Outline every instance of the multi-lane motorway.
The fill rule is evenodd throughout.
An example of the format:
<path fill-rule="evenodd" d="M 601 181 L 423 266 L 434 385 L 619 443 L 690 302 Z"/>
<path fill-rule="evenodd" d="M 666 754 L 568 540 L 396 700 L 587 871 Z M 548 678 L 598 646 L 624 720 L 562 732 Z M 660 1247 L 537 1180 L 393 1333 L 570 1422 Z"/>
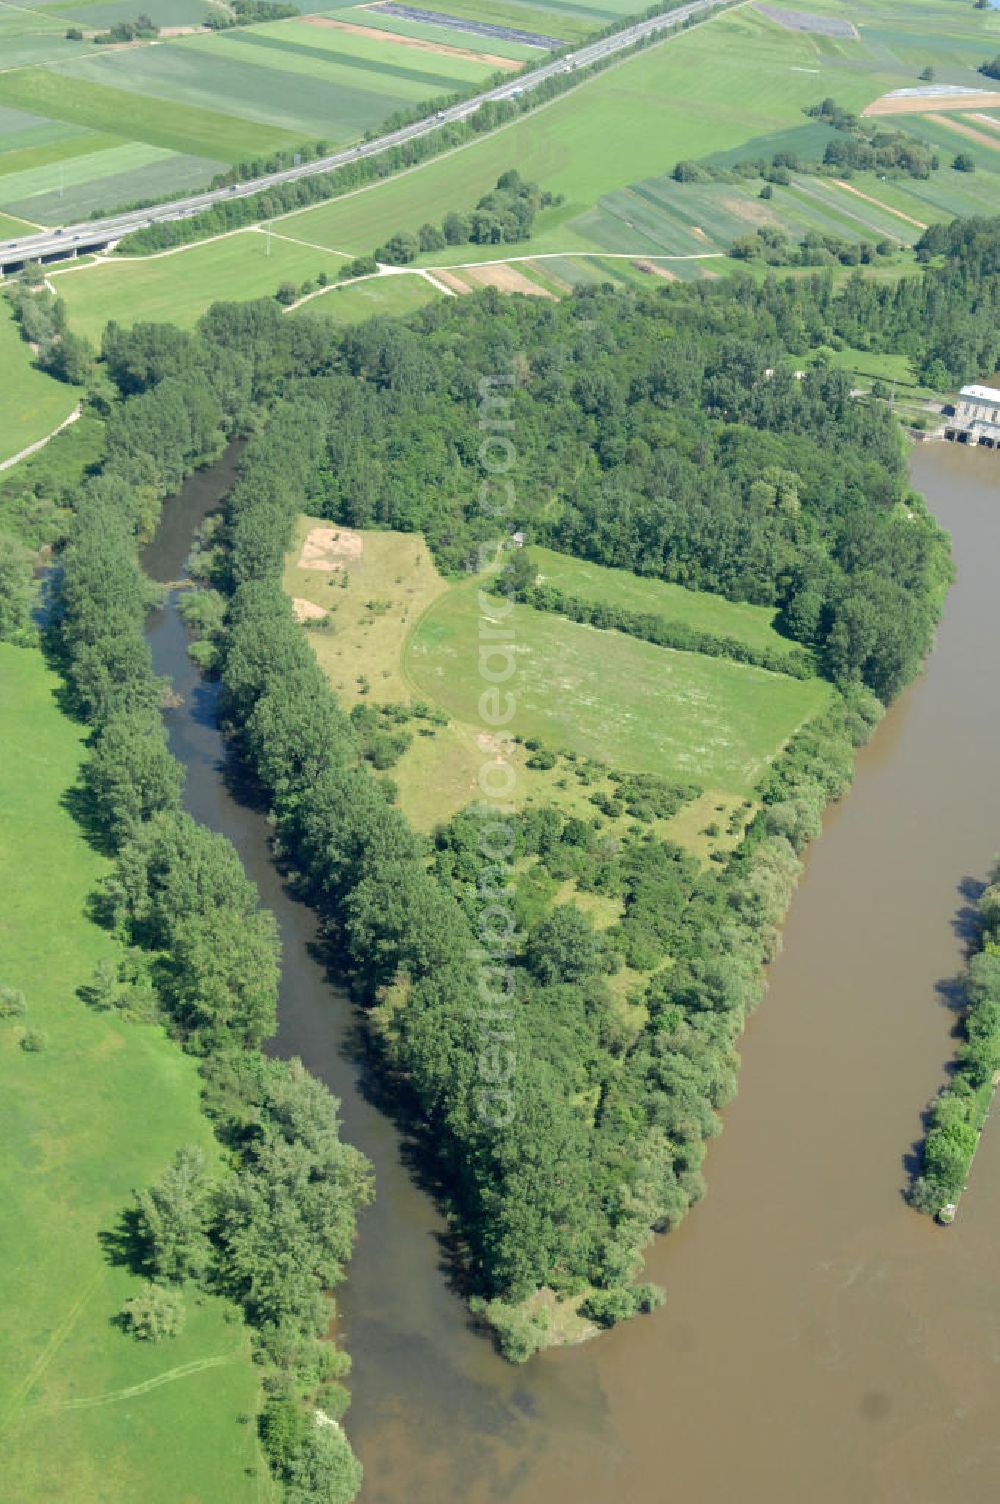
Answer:
<path fill-rule="evenodd" d="M 534 89 L 556 74 L 582 70 L 600 59 L 629 48 L 641 38 L 679 26 L 683 21 L 719 7 L 721 0 L 692 0 L 686 4 L 577 49 L 569 56 L 559 57 L 499 86 L 421 120 L 367 142 L 309 162 L 235 185 L 104 218 L 38 232 L 0 244 L 0 269 L 17 267 L 30 260 L 45 260 L 106 247 L 130 232 L 153 223 L 183 219 L 230 198 L 252 195 L 272 185 L 324 172 L 365 156 L 371 156 L 452 122 L 464 119 L 485 101 L 510 99 Z"/>

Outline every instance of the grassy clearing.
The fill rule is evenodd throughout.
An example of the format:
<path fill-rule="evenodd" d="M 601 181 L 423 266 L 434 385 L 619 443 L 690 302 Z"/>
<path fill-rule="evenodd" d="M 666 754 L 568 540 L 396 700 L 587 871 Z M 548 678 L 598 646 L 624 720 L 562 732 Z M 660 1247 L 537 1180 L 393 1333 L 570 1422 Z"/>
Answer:
<path fill-rule="evenodd" d="M 790 643 L 773 628 L 775 612 L 772 608 L 733 602 L 717 595 L 688 589 L 653 578 L 643 578 L 625 570 L 605 567 L 545 548 L 533 547 L 529 550 L 532 561 L 537 564 L 541 580 L 581 599 L 655 616 L 667 621 L 679 621 L 699 630 L 738 639 L 757 649 L 787 650 Z"/>
<path fill-rule="evenodd" d="M 512 729 L 519 736 L 539 735 L 560 756 L 552 769 L 528 768 L 529 751 L 521 744 L 508 749 L 517 780 L 513 801 L 518 808 L 551 803 L 585 819 L 595 817 L 594 795 L 613 795 L 616 789 L 606 775 L 581 777 L 589 758 L 631 771 L 650 771 L 710 786 L 703 797 L 656 826 L 662 835 L 679 841 L 704 859 L 738 839 L 727 827 L 731 814 L 740 807 L 757 768 L 827 696 L 825 685 L 803 685 L 729 664 L 716 676 L 712 660 L 656 649 L 614 633 L 600 633 L 520 608 L 517 638 L 536 661 L 529 677 L 543 692 L 517 684 L 522 711 Z M 304 628 L 319 662 L 344 705 L 428 702 L 451 716 L 445 727 L 411 721 L 412 743 L 392 771 L 402 807 L 415 827 L 430 831 L 476 797 L 479 771 L 496 750 L 478 718 L 476 581 L 452 585 L 438 573 L 422 536 L 389 532 L 353 532 L 313 517 L 301 517 L 286 563 L 284 583 L 288 596 L 319 604 L 329 612 L 332 630 Z M 700 624 L 728 618 L 732 632 L 743 631 L 762 645 L 770 641 L 769 612 L 691 595 Z M 345 568 L 324 572 L 299 565 L 303 544 L 313 527 L 333 528 Z M 626 816 L 605 821 L 610 834 L 623 835 L 631 820 Z M 601 589 L 614 572 L 582 565 Z M 632 687 L 625 693 L 594 686 L 600 677 Z M 582 662 L 584 680 L 565 681 Z M 618 734 L 607 727 L 626 716 Z M 635 581 L 640 590 L 657 582 Z"/>
<path fill-rule="evenodd" d="M 354 283 L 341 283 L 302 306 L 301 313 L 327 318 L 338 324 L 355 323 L 371 317 L 403 316 L 416 311 L 440 295 L 426 279 L 418 274 L 381 276 Z"/>
<path fill-rule="evenodd" d="M 516 669 L 509 686 L 518 704 L 511 731 L 625 770 L 696 781 L 735 793 L 748 793 L 773 753 L 827 700 L 827 686 L 817 681 L 803 683 L 719 659 L 675 652 L 614 632 L 600 631 L 517 605 L 508 621 L 514 630 Z M 477 582 L 455 586 L 432 606 L 409 636 L 403 655 L 403 673 L 415 691 L 467 725 L 476 725 L 482 681 L 479 672 Z"/>
<path fill-rule="evenodd" d="M 0 367 L 5 375 L 0 387 L 0 461 L 7 459 L 48 434 L 70 414 L 81 396 L 79 390 L 56 380 L 35 367 L 30 347 L 22 339 L 8 303 L 4 299 L 0 304 Z"/>
<path fill-rule="evenodd" d="M 136 260 L 104 259 L 77 270 L 70 268 L 54 271 L 53 282 L 65 302 L 73 329 L 97 341 L 107 321 L 113 318 L 125 327 L 141 319 L 165 321 L 191 328 L 214 301 L 271 297 L 284 280 L 299 285 L 325 271 L 332 279 L 343 259 L 320 247 L 311 247 L 272 236 L 269 256 L 266 235 L 252 228 L 175 253 Z"/>
<path fill-rule="evenodd" d="M 378 703 L 409 700 L 410 688 L 402 673 L 401 661 L 407 634 L 429 606 L 450 588 L 438 572 L 422 535 L 393 532 L 355 532 L 346 528 L 335 528 L 339 536 L 361 543 L 361 552 L 344 560 L 344 567 L 331 572 L 299 566 L 304 541 L 312 529 L 336 526 L 318 517 L 300 517 L 283 578 L 287 594 L 319 604 L 330 613 L 333 632 L 312 630 L 307 633 L 319 661 L 339 697 L 348 708 L 362 696 L 358 679 L 366 678 Z M 333 297 L 319 301 L 324 304 L 334 301 Z"/>
<path fill-rule="evenodd" d="M 37 653 L 0 646 L 0 883 L 6 899 L 0 929 L 0 980 L 25 992 L 29 1010 L 24 1021 L 0 1021 L 4 1091 L 0 1100 L 0 1129 L 7 1147 L 0 1166 L 0 1192 L 8 1219 L 0 1291 L 5 1313 L 0 1370 L 0 1417 L 4 1454 L 4 1498 L 27 1504 L 58 1498 L 89 1504 L 140 1498 L 151 1504 L 216 1504 L 220 1500 L 272 1498 L 252 1425 L 239 1425 L 238 1416 L 256 1409 L 258 1383 L 244 1330 L 221 1300 L 189 1301 L 183 1334 L 160 1346 L 136 1343 L 110 1324 L 139 1283 L 124 1267 L 111 1265 L 99 1240 L 129 1200 L 130 1190 L 159 1174 L 178 1144 L 196 1142 L 215 1155 L 210 1129 L 199 1111 L 196 1066 L 157 1027 L 133 1024 L 87 1008 L 75 991 L 114 950 L 109 937 L 86 918 L 86 902 L 107 864 L 85 842 L 63 800 L 77 778 L 83 733 L 55 708 L 56 680 Z M 18 1046 L 25 1024 L 49 1036 L 44 1053 L 27 1053 Z"/>

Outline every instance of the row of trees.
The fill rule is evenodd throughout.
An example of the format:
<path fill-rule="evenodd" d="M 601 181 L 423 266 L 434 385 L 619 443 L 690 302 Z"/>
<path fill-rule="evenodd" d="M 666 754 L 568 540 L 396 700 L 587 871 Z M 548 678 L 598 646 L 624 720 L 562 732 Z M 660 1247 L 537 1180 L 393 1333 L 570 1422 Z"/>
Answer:
<path fill-rule="evenodd" d="M 263 1443 L 289 1499 L 337 1504 L 356 1496 L 361 1470 L 336 1420 L 346 1406 L 347 1357 L 326 1340 L 332 1312 L 328 1292 L 343 1278 L 358 1209 L 371 1197 L 370 1169 L 360 1153 L 339 1141 L 338 1102 L 297 1062 L 266 1060 L 260 1045 L 274 1033 L 280 954 L 276 928 L 229 841 L 201 826 L 181 809 L 182 770 L 168 750 L 160 716 L 164 685 L 154 677 L 142 627 L 156 593 L 140 570 L 136 544 L 155 522 L 161 496 L 245 423 L 293 369 L 315 369 L 316 346 L 303 350 L 259 309 L 256 317 L 217 311 L 197 337 L 145 325 L 125 335 L 110 325 L 103 342 L 106 367 L 122 395 L 108 416 L 104 466 L 82 489 L 67 543 L 60 555 L 51 636 L 77 707 L 93 729 L 85 777 L 90 824 L 116 858 L 102 895 L 103 913 L 126 947 L 119 976 L 99 979 L 101 993 L 131 1016 L 141 1016 L 137 996 L 152 997 L 173 1035 L 200 1060 L 207 1109 L 227 1155 L 220 1168 L 184 1145 L 156 1184 L 139 1192 L 129 1218 L 135 1264 L 152 1282 L 122 1318 L 136 1335 L 155 1340 L 177 1329 L 183 1285 L 198 1281 L 238 1302 L 254 1332 L 267 1401 L 260 1423 Z"/>
<path fill-rule="evenodd" d="M 16 282 L 7 293 L 23 339 L 34 348 L 38 366 L 58 379 L 74 385 L 84 385 L 92 373 L 95 353 L 86 339 L 68 328 L 64 301 L 41 286 L 41 271 L 36 269 L 27 279 Z"/>
<path fill-rule="evenodd" d="M 992 1103 L 1000 1070 L 1000 867 L 976 904 L 979 929 L 976 948 L 968 962 L 963 979 L 966 1008 L 962 1023 L 963 1040 L 947 1086 L 943 1088 L 930 1108 L 928 1131 L 923 1145 L 920 1170 L 911 1187 L 910 1200 L 920 1210 L 935 1216 L 948 1204 L 956 1205 L 965 1186 L 986 1117 Z"/>

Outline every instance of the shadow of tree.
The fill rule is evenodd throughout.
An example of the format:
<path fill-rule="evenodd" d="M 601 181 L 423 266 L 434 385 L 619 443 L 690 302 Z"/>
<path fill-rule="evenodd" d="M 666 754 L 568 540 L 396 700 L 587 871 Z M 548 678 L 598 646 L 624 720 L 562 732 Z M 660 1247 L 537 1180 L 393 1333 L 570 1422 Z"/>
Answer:
<path fill-rule="evenodd" d="M 149 1249 L 143 1230 L 141 1218 L 137 1207 L 127 1207 L 122 1212 L 113 1228 L 98 1233 L 98 1241 L 107 1260 L 113 1267 L 126 1267 L 132 1274 L 149 1276 Z"/>

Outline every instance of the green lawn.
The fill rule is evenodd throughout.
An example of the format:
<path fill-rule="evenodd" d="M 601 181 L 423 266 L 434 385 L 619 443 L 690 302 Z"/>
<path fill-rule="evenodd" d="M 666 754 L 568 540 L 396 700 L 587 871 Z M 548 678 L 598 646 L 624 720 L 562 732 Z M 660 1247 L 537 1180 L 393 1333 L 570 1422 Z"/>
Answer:
<path fill-rule="evenodd" d="M 655 616 L 667 621 L 681 622 L 698 630 L 738 639 L 756 649 L 786 651 L 791 644 L 773 628 L 774 608 L 731 602 L 720 596 L 636 575 L 626 570 L 605 567 L 545 548 L 533 547 L 529 551 L 532 562 L 537 564 L 541 580 L 584 600 Z"/>
<path fill-rule="evenodd" d="M 525 737 L 538 737 L 552 749 L 566 749 L 627 770 L 695 780 L 710 788 L 748 794 L 768 761 L 802 723 L 827 702 L 828 686 L 820 681 L 801 682 L 722 659 L 671 651 L 616 632 L 598 630 L 518 605 L 506 622 L 514 629 L 516 671 L 508 686 L 518 705 L 509 729 Z M 478 701 L 485 684 L 478 665 L 478 581 L 455 587 L 433 604 L 412 631 L 404 648 L 403 669 L 415 695 L 432 700 L 465 725 L 479 725 Z"/>
<path fill-rule="evenodd" d="M 4 299 L 0 304 L 0 367 L 5 375 L 0 387 L 0 461 L 7 459 L 48 434 L 70 414 L 80 398 L 80 390 L 58 381 L 34 367 L 31 349 L 22 339 L 8 303 Z"/>
<path fill-rule="evenodd" d="M 298 312 L 327 318 L 338 324 L 355 323 L 374 316 L 403 316 L 415 311 L 440 295 L 426 279 L 416 274 L 379 276 L 354 283 L 341 283 L 307 303 Z"/>
<path fill-rule="evenodd" d="M 37 652 L 0 645 L 0 981 L 26 993 L 26 1019 L 0 1021 L 0 1130 L 6 1150 L 0 1161 L 0 1192 L 6 1228 L 0 1283 L 3 1319 L 0 1395 L 4 1499 L 23 1504 L 65 1499 L 78 1503 L 206 1504 L 271 1499 L 271 1485 L 258 1453 L 254 1426 L 238 1419 L 256 1410 L 259 1386 L 244 1327 L 222 1300 L 187 1297 L 187 1323 L 181 1335 L 160 1346 L 136 1343 L 111 1323 L 139 1282 L 124 1268 L 111 1264 L 99 1238 L 114 1227 L 132 1189 L 158 1175 L 179 1144 L 196 1142 L 216 1155 L 208 1123 L 200 1113 L 196 1065 L 156 1026 L 142 1026 L 88 1008 L 75 993 L 100 960 L 113 955 L 113 943 L 87 916 L 87 901 L 108 866 L 86 843 L 64 802 L 77 777 L 84 733 L 56 709 L 57 681 Z M 29 1054 L 18 1046 L 26 1025 L 48 1035 L 45 1052 Z"/>
<path fill-rule="evenodd" d="M 251 229 L 158 257 L 130 259 L 107 258 L 78 270 L 67 269 L 53 274 L 53 283 L 66 303 L 72 328 L 96 341 L 110 318 L 126 326 L 142 319 L 168 322 L 190 328 L 214 301 L 270 297 L 285 280 L 299 285 L 324 271 L 334 279 L 343 260 L 324 248 L 298 244 L 273 234 L 269 256 L 264 232 Z"/>

